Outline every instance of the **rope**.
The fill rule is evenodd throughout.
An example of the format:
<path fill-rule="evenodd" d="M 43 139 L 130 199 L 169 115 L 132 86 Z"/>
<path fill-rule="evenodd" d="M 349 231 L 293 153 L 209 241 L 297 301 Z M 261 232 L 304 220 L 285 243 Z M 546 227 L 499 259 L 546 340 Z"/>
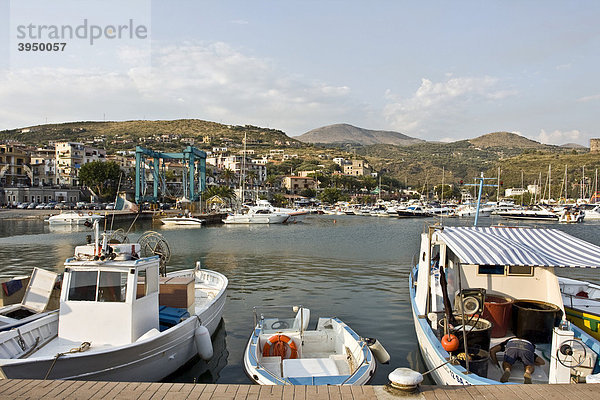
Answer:
<path fill-rule="evenodd" d="M 67 354 L 71 354 L 80 352 L 84 352 L 90 348 L 91 344 L 90 342 L 83 342 L 79 347 L 73 348 L 66 352 L 60 353 L 57 354 L 54 359 L 51 365 L 44 378 L 46 381 L 53 368 L 57 360 L 62 356 Z"/>
<path fill-rule="evenodd" d="M 422 374 L 424 376 L 434 371 L 447 364 L 456 360 L 456 358 L 455 356 L 451 356 L 449 360 L 448 360 L 442 364 Z"/>

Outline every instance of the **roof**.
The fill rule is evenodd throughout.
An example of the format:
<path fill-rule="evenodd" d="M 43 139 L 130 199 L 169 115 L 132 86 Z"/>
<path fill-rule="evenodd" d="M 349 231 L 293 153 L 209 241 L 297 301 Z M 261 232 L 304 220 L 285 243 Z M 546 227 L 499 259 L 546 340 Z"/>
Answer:
<path fill-rule="evenodd" d="M 514 227 L 447 227 L 437 233 L 459 258 L 463 264 L 488 265 L 550 266 L 584 268 L 595 268 L 600 266 L 600 247 L 567 234 L 557 229 L 545 229 Z"/>

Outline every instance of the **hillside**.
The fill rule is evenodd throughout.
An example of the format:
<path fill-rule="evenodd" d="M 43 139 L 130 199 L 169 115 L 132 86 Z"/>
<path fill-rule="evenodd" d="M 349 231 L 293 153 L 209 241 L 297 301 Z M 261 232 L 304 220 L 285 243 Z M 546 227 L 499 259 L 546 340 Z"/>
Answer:
<path fill-rule="evenodd" d="M 140 143 L 160 149 L 181 147 L 181 139 L 187 139 L 192 138 L 195 146 L 207 148 L 213 145 L 232 143 L 240 145 L 245 133 L 249 143 L 260 145 L 274 145 L 301 146 L 300 142 L 289 137 L 283 131 L 246 125 L 242 126 L 225 125 L 213 122 L 194 119 L 168 120 L 150 121 L 146 120 L 94 122 L 87 121 L 40 125 L 4 131 L 0 131 L 0 140 L 15 140 L 32 145 L 39 145 L 46 144 L 50 141 L 64 140 L 86 142 L 94 142 L 97 147 L 103 147 L 108 150 L 133 149 L 135 145 Z M 166 135 L 165 139 L 160 137 Z"/>
<path fill-rule="evenodd" d="M 475 146 L 483 148 L 499 147 L 508 148 L 531 149 L 540 149 L 548 146 L 511 132 L 492 132 L 469 140 L 469 142 Z"/>
<path fill-rule="evenodd" d="M 295 138 L 306 143 L 323 143 L 327 144 L 338 143 L 350 143 L 363 145 L 384 144 L 390 144 L 403 146 L 423 142 L 423 140 L 410 137 L 401 133 L 392 131 L 372 130 L 357 127 L 347 124 L 335 124 L 314 129 Z"/>

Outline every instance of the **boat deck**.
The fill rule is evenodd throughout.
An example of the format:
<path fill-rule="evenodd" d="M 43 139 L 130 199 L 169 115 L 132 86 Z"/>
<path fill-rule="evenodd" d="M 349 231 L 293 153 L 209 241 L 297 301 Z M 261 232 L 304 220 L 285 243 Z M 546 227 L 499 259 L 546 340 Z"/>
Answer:
<path fill-rule="evenodd" d="M 409 395 L 397 395 L 390 392 L 383 386 L 272 386 L 247 385 L 158 383 L 69 381 L 11 380 L 0 380 L 0 392 L 2 398 L 57 399 L 193 399 L 216 400 L 238 399 L 242 400 L 343 400 L 386 400 L 399 399 L 447 400 L 456 399 L 467 400 L 471 399 L 512 400 L 539 400 L 562 399 L 568 397 L 584 400 L 597 399 L 597 386 L 590 384 L 568 385 L 501 385 L 479 386 L 422 386 L 419 392 Z"/>

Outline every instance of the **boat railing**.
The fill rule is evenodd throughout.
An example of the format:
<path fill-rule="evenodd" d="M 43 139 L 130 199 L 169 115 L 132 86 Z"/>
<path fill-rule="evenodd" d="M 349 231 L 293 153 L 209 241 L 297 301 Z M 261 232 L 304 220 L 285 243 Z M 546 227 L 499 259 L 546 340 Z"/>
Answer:
<path fill-rule="evenodd" d="M 600 298 L 593 298 L 581 296 L 579 296 L 572 294 L 562 292 L 563 296 L 568 298 L 570 303 L 571 308 L 575 307 L 574 302 L 573 304 L 573 299 L 584 300 L 588 301 L 593 304 L 596 305 L 600 306 Z"/>

